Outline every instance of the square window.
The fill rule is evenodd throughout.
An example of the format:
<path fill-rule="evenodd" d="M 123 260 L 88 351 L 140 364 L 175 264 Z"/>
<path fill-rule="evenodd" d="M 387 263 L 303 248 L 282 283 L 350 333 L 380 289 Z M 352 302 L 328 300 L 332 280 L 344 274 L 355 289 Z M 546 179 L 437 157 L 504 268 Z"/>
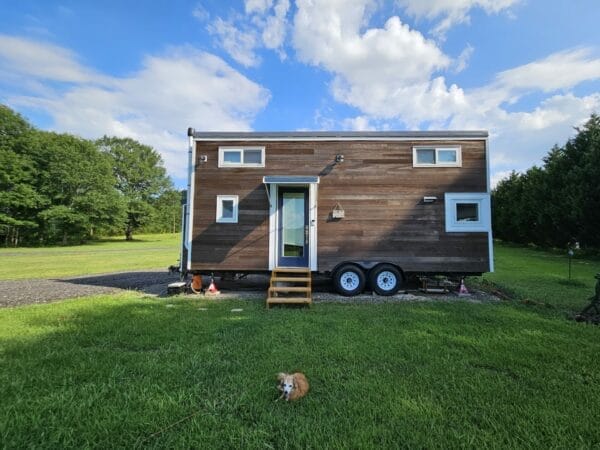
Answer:
<path fill-rule="evenodd" d="M 218 195 L 217 198 L 216 219 L 217 223 L 238 223 L 238 196 L 228 195 Z"/>
<path fill-rule="evenodd" d="M 251 164 L 255 165 L 262 164 L 262 151 L 260 150 L 249 150 L 249 149 L 244 151 L 243 156 L 244 154 L 244 158 L 243 163 L 246 164 Z"/>
<path fill-rule="evenodd" d="M 229 150 L 223 152 L 223 162 L 227 164 L 237 164 L 241 163 L 241 151 L 237 150 Z"/>
<path fill-rule="evenodd" d="M 488 193 L 445 193 L 445 226 L 446 232 L 490 232 L 491 222 L 490 201 L 490 197 Z"/>
<path fill-rule="evenodd" d="M 435 149 L 419 149 L 417 150 L 416 151 L 417 159 L 417 164 L 435 164 Z"/>
<path fill-rule="evenodd" d="M 437 162 L 440 163 L 456 163 L 457 161 L 457 150 L 455 149 L 438 149 L 437 157 Z"/>
<path fill-rule="evenodd" d="M 456 222 L 479 222 L 479 203 L 456 203 Z"/>

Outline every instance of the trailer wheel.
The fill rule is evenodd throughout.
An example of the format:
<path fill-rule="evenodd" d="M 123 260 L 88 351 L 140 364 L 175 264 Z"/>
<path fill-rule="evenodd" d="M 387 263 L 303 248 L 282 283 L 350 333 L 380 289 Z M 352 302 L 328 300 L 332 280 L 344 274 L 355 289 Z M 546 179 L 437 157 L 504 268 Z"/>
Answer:
<path fill-rule="evenodd" d="M 371 287 L 378 295 L 387 296 L 393 295 L 397 293 L 403 283 L 403 277 L 399 270 L 394 266 L 390 264 L 381 264 L 372 269 L 369 274 L 369 279 Z"/>
<path fill-rule="evenodd" d="M 354 296 L 360 294 L 364 289 L 366 282 L 366 277 L 363 271 L 358 267 L 352 264 L 345 264 L 336 271 L 333 278 L 335 288 L 338 293 L 345 296 Z"/>

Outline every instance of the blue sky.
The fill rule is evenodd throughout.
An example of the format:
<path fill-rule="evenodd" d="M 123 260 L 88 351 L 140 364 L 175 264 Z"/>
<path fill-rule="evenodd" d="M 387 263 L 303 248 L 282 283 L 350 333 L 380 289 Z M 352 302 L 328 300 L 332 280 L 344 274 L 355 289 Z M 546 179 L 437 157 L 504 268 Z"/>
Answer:
<path fill-rule="evenodd" d="M 89 138 L 107 135 L 128 136 L 155 147 L 163 156 L 168 171 L 179 186 L 184 186 L 186 155 L 186 130 L 189 125 L 199 130 L 377 130 L 486 129 L 491 133 L 492 180 L 537 164 L 553 145 L 564 143 L 592 112 L 600 112 L 600 2 L 596 0 L 337 0 L 153 1 L 0 1 L 0 101 L 18 111 L 40 128 L 73 133 Z"/>

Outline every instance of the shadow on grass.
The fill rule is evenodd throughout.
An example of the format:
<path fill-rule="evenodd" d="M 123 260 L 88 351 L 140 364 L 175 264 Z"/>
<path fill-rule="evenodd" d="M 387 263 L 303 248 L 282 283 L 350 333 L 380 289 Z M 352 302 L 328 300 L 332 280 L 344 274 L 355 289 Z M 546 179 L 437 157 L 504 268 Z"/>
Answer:
<path fill-rule="evenodd" d="M 166 300 L 126 298 L 101 298 L 92 304 L 78 301 L 20 311 L 14 333 L 1 340 L 0 391 L 0 441 L 9 448 L 35 447 L 276 448 L 359 447 L 416 448 L 459 447 L 467 441 L 474 447 L 506 446 L 561 447 L 577 441 L 592 442 L 598 437 L 593 415 L 585 414 L 600 407 L 596 332 L 591 329 L 546 318 L 505 305 L 439 304 L 320 305 L 308 310 L 282 309 L 265 311 L 263 302 L 175 299 Z M 275 372 L 297 370 L 305 371 L 312 385 L 308 397 L 296 403 L 276 402 Z M 8 311 L 0 320 L 7 323 Z"/>

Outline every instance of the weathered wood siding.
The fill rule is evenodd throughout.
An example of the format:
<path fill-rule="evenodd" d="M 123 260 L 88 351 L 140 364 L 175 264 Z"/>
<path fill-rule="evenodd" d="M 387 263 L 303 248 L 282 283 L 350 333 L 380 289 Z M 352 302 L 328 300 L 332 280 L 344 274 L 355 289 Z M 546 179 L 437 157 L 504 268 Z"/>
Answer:
<path fill-rule="evenodd" d="M 487 233 L 445 233 L 444 193 L 449 192 L 487 192 L 485 148 L 483 140 L 418 141 L 353 141 L 331 142 L 327 141 L 265 142 L 197 142 L 193 225 L 192 270 L 267 270 L 269 253 L 269 205 L 262 179 L 263 175 L 320 175 L 318 190 L 318 271 L 327 271 L 345 260 L 383 260 L 396 263 L 409 272 L 486 272 L 489 266 Z M 413 168 L 413 145 L 458 145 L 462 147 L 462 168 Z M 218 168 L 218 145 L 265 146 L 265 168 Z M 239 222 L 235 224 L 216 224 L 216 195 L 239 195 Z M 338 202 L 345 211 L 345 218 L 337 221 L 331 220 L 331 211 Z M 438 201 L 429 205 L 422 202 L 423 196 L 436 196 Z M 335 154 L 344 154 L 344 163 L 334 164 Z M 199 163 L 199 155 L 206 155 L 209 162 Z"/>

